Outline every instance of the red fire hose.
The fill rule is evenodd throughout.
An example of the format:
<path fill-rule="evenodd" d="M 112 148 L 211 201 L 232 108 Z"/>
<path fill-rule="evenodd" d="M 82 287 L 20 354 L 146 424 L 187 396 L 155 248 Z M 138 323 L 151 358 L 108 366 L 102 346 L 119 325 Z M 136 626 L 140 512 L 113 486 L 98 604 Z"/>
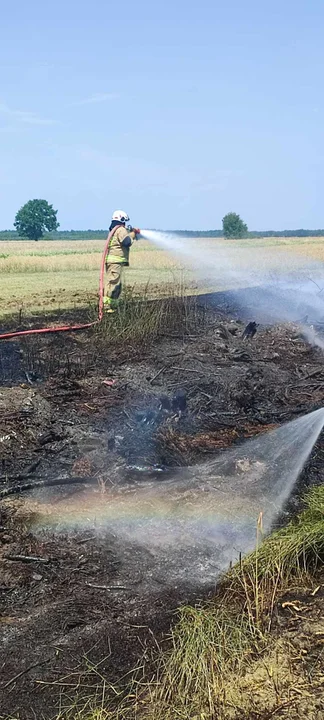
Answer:
<path fill-rule="evenodd" d="M 22 331 L 18 331 L 2 334 L 0 334 L 0 340 L 9 339 L 20 336 L 58 332 L 78 330 L 88 328 L 101 322 L 103 317 L 104 278 L 105 266 L 105 261 L 111 238 L 118 227 L 114 227 L 108 235 L 102 256 L 100 272 L 99 287 L 99 295 L 98 318 L 93 322 L 82 324 L 62 326 L 55 326 L 38 329 L 31 329 Z"/>

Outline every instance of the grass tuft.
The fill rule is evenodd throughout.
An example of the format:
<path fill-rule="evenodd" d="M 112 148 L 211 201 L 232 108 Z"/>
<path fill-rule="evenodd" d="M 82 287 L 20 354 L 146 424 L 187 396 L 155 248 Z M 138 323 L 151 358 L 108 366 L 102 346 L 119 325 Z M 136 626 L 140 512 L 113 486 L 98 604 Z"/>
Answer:
<path fill-rule="evenodd" d="M 251 663 L 263 654 L 268 644 L 275 604 L 287 590 L 304 589 L 312 584 L 311 578 L 322 565 L 324 557 L 324 486 L 311 489 L 305 496 L 305 510 L 285 527 L 276 531 L 260 544 L 260 518 L 257 527 L 257 548 L 224 576 L 214 603 L 197 608 L 185 607 L 181 609 L 179 620 L 172 634 L 172 648 L 167 657 L 161 658 L 158 683 L 150 698 L 148 712 L 144 717 L 160 720 L 207 718 L 233 718 L 233 707 L 239 700 L 235 689 L 238 678 L 242 677 Z"/>
<path fill-rule="evenodd" d="M 135 288 L 129 289 L 121 300 L 117 311 L 112 315 L 106 315 L 102 323 L 96 327 L 97 338 L 103 342 L 114 341 L 114 346 L 124 344 L 135 344 L 151 342 L 163 334 L 177 332 L 185 335 L 191 330 L 201 326 L 203 309 L 197 307 L 197 298 L 185 295 L 182 283 L 174 283 L 171 294 L 157 300 L 151 299 L 151 289 L 148 283 L 140 298 L 137 294 Z"/>

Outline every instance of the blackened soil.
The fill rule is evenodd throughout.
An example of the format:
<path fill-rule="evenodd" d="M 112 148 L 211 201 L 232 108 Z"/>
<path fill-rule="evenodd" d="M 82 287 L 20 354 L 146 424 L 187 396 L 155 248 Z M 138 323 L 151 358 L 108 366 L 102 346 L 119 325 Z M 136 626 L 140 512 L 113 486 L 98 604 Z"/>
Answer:
<path fill-rule="evenodd" d="M 109 335 L 99 331 L 32 337 L 0 343 L 0 438 L 1 486 L 3 490 L 42 479 L 62 478 L 62 484 L 50 490 L 51 503 L 75 493 L 81 485 L 67 484 L 68 478 L 84 478 L 84 483 L 136 482 L 154 476 L 163 481 L 166 467 L 199 462 L 210 453 L 221 452 L 228 446 L 324 405 L 324 371 L 322 351 L 305 343 L 296 326 L 260 326 L 252 341 L 242 340 L 243 328 L 255 316 L 240 319 L 225 297 L 212 308 L 199 300 L 192 321 L 164 333 L 152 344 L 110 344 Z M 4 497 L 0 516 L 1 678 L 1 713 L 25 720 L 36 717 L 52 718 L 66 693 L 72 699 L 83 683 L 86 670 L 100 662 L 100 673 L 114 684 L 137 664 L 144 652 L 148 655 L 168 631 L 178 605 L 211 593 L 214 588 L 195 588 L 185 583 L 171 587 L 152 573 L 152 556 L 111 534 L 95 535 L 88 530 L 34 533 L 23 505 L 30 495 L 25 493 Z M 288 508 L 293 512 L 300 506 L 299 497 L 305 486 L 323 482 L 323 441 L 320 437 Z M 7 558 L 19 555 L 41 558 L 27 562 Z M 87 674 L 86 684 L 96 683 L 96 671 Z M 185 398 L 185 410 L 176 399 L 179 390 Z"/>

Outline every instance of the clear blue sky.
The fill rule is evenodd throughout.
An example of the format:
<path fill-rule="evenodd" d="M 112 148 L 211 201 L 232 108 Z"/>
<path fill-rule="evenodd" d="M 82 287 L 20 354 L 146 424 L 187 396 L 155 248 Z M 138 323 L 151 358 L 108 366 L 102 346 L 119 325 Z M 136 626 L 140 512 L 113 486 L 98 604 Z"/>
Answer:
<path fill-rule="evenodd" d="M 158 3 L 148 0 L 129 0 L 114 3 L 108 0 L 16 0 L 1 7 L 0 57 L 0 228 L 11 228 L 16 210 L 31 197 L 45 198 L 57 208 L 62 229 L 107 228 L 112 210 L 120 207 L 128 211 L 134 224 L 144 227 L 203 229 L 221 227 L 222 216 L 231 209 L 241 214 L 251 229 L 324 228 L 324 182 L 323 161 L 324 111 L 323 79 L 324 75 L 324 0 L 165 0 Z"/>

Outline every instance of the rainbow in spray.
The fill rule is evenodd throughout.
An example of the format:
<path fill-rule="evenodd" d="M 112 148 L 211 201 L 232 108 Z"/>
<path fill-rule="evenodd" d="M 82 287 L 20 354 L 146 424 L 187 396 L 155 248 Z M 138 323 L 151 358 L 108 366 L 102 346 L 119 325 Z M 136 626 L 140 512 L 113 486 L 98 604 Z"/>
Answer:
<path fill-rule="evenodd" d="M 56 532 L 84 528 L 93 530 L 99 534 L 110 534 L 117 538 L 122 538 L 133 546 L 143 546 L 172 565 L 173 575 L 182 574 L 189 556 L 200 558 L 194 573 L 197 581 L 199 566 L 203 567 L 202 580 L 206 575 L 206 568 L 201 559 L 208 557 L 220 570 L 254 547 L 258 520 L 261 512 L 263 531 L 268 532 L 282 510 L 324 424 L 324 409 L 320 409 L 253 439 L 234 449 L 229 450 L 200 465 L 179 469 L 165 481 L 154 481 L 110 486 L 108 481 L 105 487 L 93 486 L 71 491 L 68 497 L 60 495 L 57 490 L 35 493 L 28 501 L 29 512 L 33 514 L 33 528 L 35 532 L 46 528 Z"/>

